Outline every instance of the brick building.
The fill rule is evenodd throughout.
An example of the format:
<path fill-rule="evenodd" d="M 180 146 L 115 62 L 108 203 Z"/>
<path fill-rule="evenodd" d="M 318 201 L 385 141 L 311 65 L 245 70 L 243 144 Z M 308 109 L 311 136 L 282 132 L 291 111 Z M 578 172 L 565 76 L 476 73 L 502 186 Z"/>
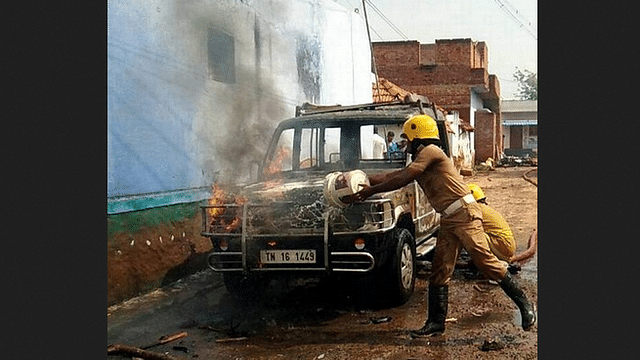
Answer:
<path fill-rule="evenodd" d="M 488 74 L 488 48 L 484 42 L 477 42 L 470 39 L 450 39 L 448 40 L 436 40 L 435 44 L 421 44 L 417 41 L 405 41 L 373 42 L 373 48 L 378 76 L 383 77 L 406 90 L 427 97 L 450 112 L 457 111 L 462 120 L 471 124 L 476 129 L 472 141 L 472 146 L 475 150 L 475 162 L 483 161 L 490 157 L 498 159 L 503 147 L 500 102 L 500 88 L 497 76 Z"/>
<path fill-rule="evenodd" d="M 501 104 L 504 146 L 505 155 L 526 156 L 524 155 L 537 156 L 538 141 L 537 130 L 538 126 L 537 105 L 537 100 L 505 100 Z"/>

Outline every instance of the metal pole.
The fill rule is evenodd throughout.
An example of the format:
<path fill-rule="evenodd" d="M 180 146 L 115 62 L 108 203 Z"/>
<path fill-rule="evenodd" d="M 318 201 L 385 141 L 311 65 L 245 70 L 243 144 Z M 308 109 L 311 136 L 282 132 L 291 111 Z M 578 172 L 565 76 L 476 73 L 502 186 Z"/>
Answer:
<path fill-rule="evenodd" d="M 247 209 L 248 203 L 244 203 L 242 209 L 242 229 L 241 242 L 242 264 L 243 272 L 248 273 L 247 258 L 247 234 L 248 230 L 247 225 Z"/>
<path fill-rule="evenodd" d="M 362 1 L 362 2 L 365 19 L 370 47 L 370 48 L 372 63 L 374 71 L 376 84 L 376 89 L 379 93 L 379 86 L 377 68 L 371 39 L 368 20 L 367 12 L 366 11 L 365 0 Z"/>

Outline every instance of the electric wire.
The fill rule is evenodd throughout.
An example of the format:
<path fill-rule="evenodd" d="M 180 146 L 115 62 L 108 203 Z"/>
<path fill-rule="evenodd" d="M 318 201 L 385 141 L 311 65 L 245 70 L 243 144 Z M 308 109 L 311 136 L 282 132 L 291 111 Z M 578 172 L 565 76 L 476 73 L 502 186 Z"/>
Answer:
<path fill-rule="evenodd" d="M 369 24 L 369 27 L 372 32 L 381 40 L 384 40 L 384 38 L 375 30 L 371 24 Z M 351 8 L 356 10 L 357 13 L 358 11 L 358 7 L 353 5 L 351 1 L 349 0 L 344 0 Z M 343 5 L 343 6 L 347 7 L 344 5 Z M 337 2 L 339 2 L 338 0 Z M 364 5 L 363 6 L 364 8 Z"/>
<path fill-rule="evenodd" d="M 371 31 L 373 31 L 377 36 L 380 40 L 384 40 L 384 39 L 371 25 L 370 27 Z"/>
<path fill-rule="evenodd" d="M 522 14 L 516 7 L 507 0 L 502 0 L 506 5 L 510 6 L 513 11 L 515 11 L 516 16 L 518 16 L 532 28 L 532 29 L 535 33 L 536 29 L 533 27 L 532 26 L 532 22 L 530 21 L 525 17 Z M 528 26 L 526 25 L 522 24 L 525 26 Z"/>
<path fill-rule="evenodd" d="M 494 0 L 504 12 L 505 12 L 516 22 L 520 25 L 520 27 L 525 29 L 529 34 L 533 36 L 535 40 L 538 40 L 537 35 L 527 26 L 521 22 L 516 15 L 514 15 L 512 11 L 508 9 L 506 5 L 504 3 L 508 3 L 504 0 L 503 4 L 503 0 Z M 519 12 L 516 8 L 515 12 L 519 14 Z M 511 5 L 511 7 L 515 8 Z M 531 22 L 528 23 L 531 24 Z"/>
<path fill-rule="evenodd" d="M 399 35 L 404 39 L 408 41 L 408 37 L 382 13 L 382 11 L 370 0 L 363 0 L 368 4 L 369 4 L 374 11 L 375 12 Z"/>
<path fill-rule="evenodd" d="M 517 83 L 516 82 L 515 80 L 508 79 L 501 77 L 497 77 L 501 80 L 513 83 Z"/>

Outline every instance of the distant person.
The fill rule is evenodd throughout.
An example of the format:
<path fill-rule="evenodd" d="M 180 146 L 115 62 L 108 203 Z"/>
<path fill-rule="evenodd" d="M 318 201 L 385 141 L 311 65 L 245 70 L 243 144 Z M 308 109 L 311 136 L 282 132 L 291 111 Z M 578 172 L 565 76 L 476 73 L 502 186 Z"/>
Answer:
<path fill-rule="evenodd" d="M 387 149 L 388 147 L 387 157 L 391 159 L 400 159 L 404 157 L 404 154 L 398 143 L 394 142 L 395 134 L 392 130 L 387 133 Z"/>
<path fill-rule="evenodd" d="M 373 142 L 373 151 L 372 158 L 375 159 L 384 159 L 384 155 L 387 150 L 387 146 L 384 138 L 378 133 L 379 131 L 377 127 L 374 127 Z"/>
<path fill-rule="evenodd" d="M 406 153 L 407 141 L 404 139 L 403 139 L 397 143 L 399 151 L 403 151 L 401 152 Z"/>
<path fill-rule="evenodd" d="M 429 202 L 437 212 L 441 214 L 439 233 L 435 248 L 428 288 L 428 309 L 426 322 L 422 328 L 410 332 L 411 337 L 434 335 L 444 332 L 448 305 L 448 288 L 458 255 L 463 248 L 468 252 L 475 266 L 490 279 L 497 282 L 509 298 L 513 300 L 520 310 L 523 330 L 528 330 L 536 321 L 535 308 L 507 269 L 507 264 L 500 260 L 491 252 L 482 227 L 482 212 L 452 161 L 443 150 L 436 121 L 428 115 L 417 115 L 411 117 L 404 123 L 402 137 L 408 140 L 407 148 L 412 157 L 412 163 L 401 169 L 369 176 L 370 186 L 364 186 L 358 193 L 342 198 L 347 202 L 362 201 L 377 193 L 392 191 L 407 185 L 415 180 L 423 190 Z"/>
<path fill-rule="evenodd" d="M 390 153 L 393 152 L 398 151 L 398 146 L 394 141 L 395 134 L 393 131 L 389 131 L 387 134 L 387 140 L 388 150 Z"/>

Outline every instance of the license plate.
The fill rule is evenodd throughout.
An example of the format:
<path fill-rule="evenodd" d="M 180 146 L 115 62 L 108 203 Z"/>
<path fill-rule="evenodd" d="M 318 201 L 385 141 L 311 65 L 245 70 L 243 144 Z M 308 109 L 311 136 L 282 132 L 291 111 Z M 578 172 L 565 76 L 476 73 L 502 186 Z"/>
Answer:
<path fill-rule="evenodd" d="M 260 253 L 261 262 L 266 264 L 281 263 L 316 263 L 316 250 L 261 250 Z"/>

